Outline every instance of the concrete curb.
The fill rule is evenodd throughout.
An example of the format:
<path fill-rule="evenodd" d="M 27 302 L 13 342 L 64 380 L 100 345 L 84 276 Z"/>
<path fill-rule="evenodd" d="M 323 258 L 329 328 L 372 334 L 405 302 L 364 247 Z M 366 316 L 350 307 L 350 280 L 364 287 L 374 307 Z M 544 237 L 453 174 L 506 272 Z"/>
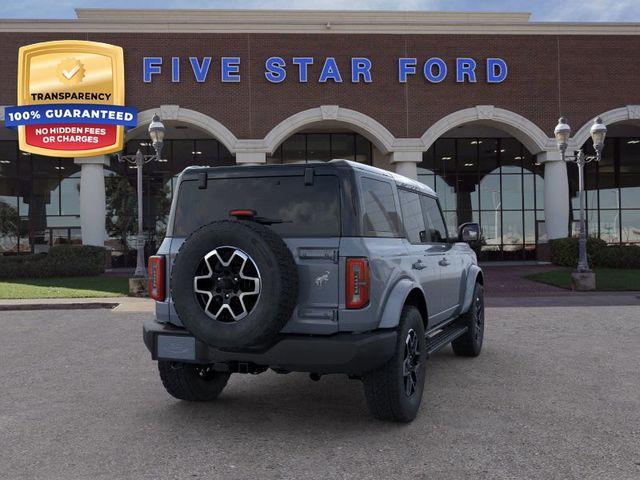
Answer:
<path fill-rule="evenodd" d="M 84 302 L 82 303 L 44 303 L 0 304 L 0 311 L 22 311 L 45 310 L 68 310 L 91 309 L 113 309 L 120 305 L 118 302 Z"/>

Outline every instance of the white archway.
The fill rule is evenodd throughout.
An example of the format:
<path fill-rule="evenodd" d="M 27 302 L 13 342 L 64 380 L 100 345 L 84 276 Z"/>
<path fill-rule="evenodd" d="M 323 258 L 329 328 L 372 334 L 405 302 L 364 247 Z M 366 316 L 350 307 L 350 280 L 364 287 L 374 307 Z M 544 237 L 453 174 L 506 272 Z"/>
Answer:
<path fill-rule="evenodd" d="M 369 139 L 381 153 L 386 154 L 392 150 L 395 138 L 387 128 L 372 118 L 362 113 L 335 105 L 324 105 L 319 107 L 302 111 L 287 118 L 274 127 L 263 139 L 264 146 L 269 153 L 273 153 L 283 141 L 292 135 L 308 126 L 322 122 L 327 122 L 343 124 Z"/>
<path fill-rule="evenodd" d="M 536 154 L 554 148 L 554 141 L 546 135 L 544 131 L 532 122 L 519 114 L 491 105 L 482 105 L 456 111 L 440 119 L 425 131 L 421 138 L 426 150 L 440 137 L 453 128 L 473 122 L 495 126 L 505 131 L 520 141 L 531 153 Z"/>
<path fill-rule="evenodd" d="M 142 131 L 151 121 L 154 114 L 158 113 L 163 121 L 170 120 L 186 123 L 193 125 L 208 133 L 223 144 L 232 154 L 236 153 L 236 144 L 238 140 L 234 134 L 220 122 L 205 114 L 175 105 L 161 105 L 159 108 L 146 110 L 138 113 L 138 126 L 126 133 L 125 141 L 129 140 Z"/>
<path fill-rule="evenodd" d="M 608 126 L 612 124 L 630 120 L 640 120 L 640 105 L 627 105 L 627 106 L 614 109 L 605 112 L 599 115 L 604 124 Z M 580 128 L 575 134 L 572 139 L 575 143 L 574 148 L 579 150 L 590 137 L 590 129 L 596 117 L 593 117 Z"/>

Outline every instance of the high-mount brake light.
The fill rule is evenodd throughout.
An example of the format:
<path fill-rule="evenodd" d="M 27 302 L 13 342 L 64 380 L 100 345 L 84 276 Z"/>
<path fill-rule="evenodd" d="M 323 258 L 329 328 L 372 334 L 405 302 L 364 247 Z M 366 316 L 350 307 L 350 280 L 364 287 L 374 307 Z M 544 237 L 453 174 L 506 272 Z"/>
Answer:
<path fill-rule="evenodd" d="M 165 301 L 165 257 L 161 255 L 157 255 L 149 257 L 148 268 L 148 275 L 149 279 L 148 283 L 149 297 L 157 301 Z"/>
<path fill-rule="evenodd" d="M 348 258 L 346 261 L 346 307 L 350 309 L 359 309 L 368 305 L 370 297 L 370 281 L 369 264 L 367 258 Z"/>
<path fill-rule="evenodd" d="M 253 210 L 247 209 L 237 209 L 229 211 L 229 215 L 238 218 L 251 218 L 256 216 L 257 212 Z"/>

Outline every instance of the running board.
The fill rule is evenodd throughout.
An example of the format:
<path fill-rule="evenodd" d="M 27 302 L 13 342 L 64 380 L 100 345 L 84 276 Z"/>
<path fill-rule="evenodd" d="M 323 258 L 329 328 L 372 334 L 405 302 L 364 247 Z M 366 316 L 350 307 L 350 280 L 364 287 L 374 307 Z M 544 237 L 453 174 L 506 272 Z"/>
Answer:
<path fill-rule="evenodd" d="M 438 351 L 459 337 L 467 332 L 468 328 L 467 326 L 461 326 L 453 324 L 446 327 L 434 336 L 427 338 L 426 352 L 428 356 Z"/>

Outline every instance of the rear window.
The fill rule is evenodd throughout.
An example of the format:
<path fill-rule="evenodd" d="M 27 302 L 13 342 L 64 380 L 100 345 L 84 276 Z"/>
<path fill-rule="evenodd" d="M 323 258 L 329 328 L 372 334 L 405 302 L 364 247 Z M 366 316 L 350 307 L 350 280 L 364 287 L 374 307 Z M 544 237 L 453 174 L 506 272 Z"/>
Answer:
<path fill-rule="evenodd" d="M 396 208 L 392 184 L 386 182 L 364 177 L 362 180 L 362 191 L 364 206 L 364 228 L 366 236 L 389 237 L 394 237 L 401 236 L 400 220 Z"/>
<path fill-rule="evenodd" d="M 239 209 L 250 209 L 257 212 L 257 216 L 279 221 L 270 225 L 275 232 L 284 237 L 327 237 L 340 236 L 340 207 L 339 182 L 337 177 L 332 175 L 315 175 L 313 185 L 305 185 L 303 176 L 276 177 L 228 178 L 209 179 L 207 189 L 199 189 L 197 180 L 186 180 L 180 184 L 174 222 L 173 235 L 178 236 L 186 236 L 199 227 L 216 220 L 229 219 L 229 211 Z"/>

